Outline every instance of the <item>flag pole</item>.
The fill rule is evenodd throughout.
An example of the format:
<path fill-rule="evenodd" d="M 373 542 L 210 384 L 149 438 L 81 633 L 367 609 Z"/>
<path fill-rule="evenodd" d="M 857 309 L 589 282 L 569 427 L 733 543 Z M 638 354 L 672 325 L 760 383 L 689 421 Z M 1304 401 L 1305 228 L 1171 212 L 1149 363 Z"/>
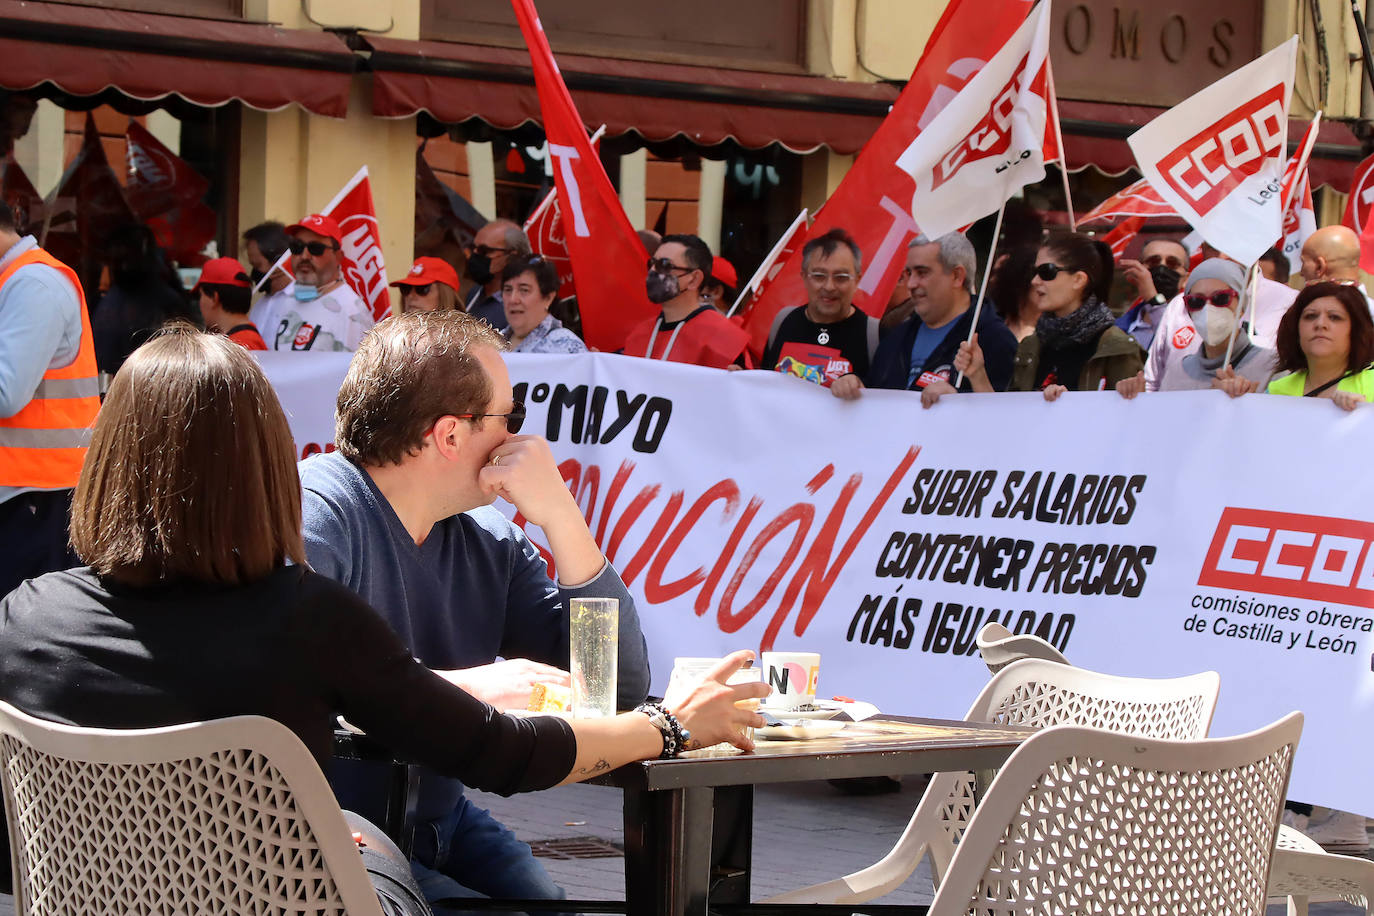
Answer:
<path fill-rule="evenodd" d="M 1258 261 L 1250 266 L 1246 285 L 1248 301 L 1246 310 L 1245 323 L 1252 323 L 1254 318 L 1255 302 L 1259 276 Z M 1226 367 L 1230 366 L 1235 342 L 1239 335 L 1242 323 L 1238 321 L 1232 333 L 1229 338 L 1227 350 L 1222 366 Z M 1249 332 L 1253 334 L 1253 326 Z"/>
<path fill-rule="evenodd" d="M 1281 212 L 1286 216 L 1288 210 L 1292 203 L 1292 195 L 1296 194 L 1299 183 L 1297 179 L 1306 168 L 1312 151 L 1315 145 L 1316 131 L 1319 127 L 1323 116 L 1323 110 L 1317 110 L 1305 135 L 1303 144 L 1298 151 L 1298 162 L 1293 174 L 1295 179 L 1287 190 L 1287 195 L 1281 200 Z"/>
<path fill-rule="evenodd" d="M 795 219 L 784 232 L 750 279 L 740 290 L 734 303 L 726 313 L 726 317 L 731 317 L 736 313 L 747 295 L 758 287 L 766 277 L 768 271 L 779 257 L 784 246 L 802 222 L 808 218 L 809 212 L 808 208 L 803 208 Z"/>
<path fill-rule="evenodd" d="M 982 282 L 979 287 L 976 299 L 969 335 L 967 342 L 971 342 L 977 328 L 985 293 L 990 277 L 1006 204 L 1004 199 L 998 211 Z M 964 378 L 963 373 L 958 371 L 954 387 L 958 389 Z"/>
<path fill-rule="evenodd" d="M 1058 164 L 1061 175 L 1071 230 L 1076 231 L 1077 223 L 1072 202 L 1064 147 L 1060 123 L 1060 119 L 1051 62 L 1047 56 L 1046 65 L 1048 88 L 1052 110 L 1052 119 L 1059 159 Z"/>
<path fill-rule="evenodd" d="M 1374 88 L 1374 58 L 1371 54 L 1371 50 L 1367 27 L 1367 23 L 1359 5 L 1359 0 L 1350 0 L 1350 5 L 1356 26 L 1356 30 L 1361 46 L 1364 65 L 1364 71 L 1371 88 Z"/>

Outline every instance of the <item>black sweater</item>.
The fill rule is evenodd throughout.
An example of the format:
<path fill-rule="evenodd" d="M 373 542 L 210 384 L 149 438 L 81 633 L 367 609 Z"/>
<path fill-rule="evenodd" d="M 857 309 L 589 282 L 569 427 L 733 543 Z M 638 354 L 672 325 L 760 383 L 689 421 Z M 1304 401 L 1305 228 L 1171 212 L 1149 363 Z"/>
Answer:
<path fill-rule="evenodd" d="M 420 665 L 379 615 L 348 589 L 302 568 L 288 566 L 249 586 L 225 587 L 188 584 L 133 589 L 99 579 L 89 568 L 49 574 L 26 582 L 0 602 L 0 697 L 34 716 L 67 724 L 109 728 L 151 727 L 248 714 L 268 716 L 292 728 L 323 766 L 330 754 L 334 715 L 340 714 L 401 756 L 424 764 L 475 787 L 504 794 L 546 788 L 560 782 L 572 769 L 576 748 L 571 726 L 554 717 L 519 718 L 503 715 Z"/>

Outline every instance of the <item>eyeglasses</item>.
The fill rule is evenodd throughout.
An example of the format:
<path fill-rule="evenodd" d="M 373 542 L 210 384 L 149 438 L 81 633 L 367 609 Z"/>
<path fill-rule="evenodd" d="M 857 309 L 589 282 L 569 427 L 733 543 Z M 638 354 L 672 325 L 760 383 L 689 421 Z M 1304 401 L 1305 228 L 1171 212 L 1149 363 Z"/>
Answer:
<path fill-rule="evenodd" d="M 1148 268 L 1153 268 L 1162 265 L 1175 272 L 1181 272 L 1185 266 L 1184 262 L 1175 256 L 1163 256 L 1156 254 L 1143 259 L 1142 264 Z"/>
<path fill-rule="evenodd" d="M 650 258 L 647 263 L 647 270 L 651 272 L 664 273 L 670 273 L 675 272 L 684 274 L 695 270 L 696 268 L 680 266 L 672 262 L 670 258 Z"/>
<path fill-rule="evenodd" d="M 1207 296 L 1200 294 L 1188 294 L 1183 297 L 1183 302 L 1186 308 L 1191 311 L 1198 311 L 1208 304 L 1220 307 L 1227 307 L 1239 296 L 1235 290 L 1225 289 Z"/>
<path fill-rule="evenodd" d="M 1037 265 L 1033 274 L 1044 282 L 1051 282 L 1062 272 L 1069 272 L 1070 268 L 1065 267 L 1049 262 L 1044 262 Z"/>
<path fill-rule="evenodd" d="M 520 401 L 515 401 L 510 412 L 502 414 L 490 413 L 473 413 L 454 415 L 458 419 L 481 419 L 490 417 L 505 418 L 507 433 L 514 434 L 519 432 L 526 417 L 525 404 Z"/>
<path fill-rule="evenodd" d="M 306 242 L 298 239 L 292 239 L 288 246 L 292 255 L 298 256 L 307 250 L 313 257 L 321 257 L 328 251 L 337 250 L 338 246 L 317 241 Z"/>
<path fill-rule="evenodd" d="M 427 296 L 430 292 L 434 285 L 433 283 L 421 285 L 408 285 L 405 291 L 407 295 L 413 295 L 421 297 Z"/>
<path fill-rule="evenodd" d="M 845 286 L 852 282 L 854 278 L 852 274 L 844 272 L 829 274 L 822 271 L 809 271 L 806 275 L 809 280 L 818 285 L 824 285 L 832 281 L 837 286 Z"/>
<path fill-rule="evenodd" d="M 501 254 L 509 252 L 509 248 L 502 247 L 500 248 L 483 245 L 477 245 L 471 249 L 473 253 L 489 258 L 497 254 Z"/>

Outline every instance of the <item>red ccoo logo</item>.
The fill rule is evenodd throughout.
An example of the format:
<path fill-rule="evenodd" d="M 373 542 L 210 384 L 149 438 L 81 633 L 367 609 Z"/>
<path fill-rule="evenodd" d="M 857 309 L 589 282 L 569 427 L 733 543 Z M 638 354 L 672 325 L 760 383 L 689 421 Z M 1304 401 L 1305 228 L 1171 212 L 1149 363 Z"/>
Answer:
<path fill-rule="evenodd" d="M 1282 160 L 1286 123 L 1283 85 L 1276 85 L 1195 135 L 1159 161 L 1158 168 L 1167 184 L 1192 204 L 1199 214 L 1205 215 L 1235 187 L 1248 177 L 1259 172 L 1265 161 L 1271 158 Z"/>
<path fill-rule="evenodd" d="M 1007 85 L 1002 89 L 985 117 L 977 123 L 967 136 L 937 162 L 933 170 L 931 190 L 937 189 L 950 179 L 964 166 L 982 159 L 1005 154 L 1010 147 L 1012 118 L 1028 76 L 1027 69 L 1029 58 L 1028 54 L 1020 63 Z M 1035 77 L 1034 91 L 1042 91 L 1046 73 L 1043 67 Z"/>
<path fill-rule="evenodd" d="M 1198 585 L 1277 595 L 1361 607 L 1374 607 L 1374 553 L 1369 548 L 1374 539 L 1374 523 L 1343 519 L 1229 507 L 1224 509 L 1198 580 Z"/>

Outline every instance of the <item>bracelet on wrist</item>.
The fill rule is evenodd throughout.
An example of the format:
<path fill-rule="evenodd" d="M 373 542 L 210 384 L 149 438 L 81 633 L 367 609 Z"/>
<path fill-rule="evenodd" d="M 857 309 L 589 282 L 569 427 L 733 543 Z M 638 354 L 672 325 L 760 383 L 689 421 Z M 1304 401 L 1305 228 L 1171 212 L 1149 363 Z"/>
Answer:
<path fill-rule="evenodd" d="M 645 714 L 662 735 L 663 749 L 659 756 L 662 759 L 670 759 L 678 757 L 682 751 L 686 750 L 691 737 L 690 731 L 683 727 L 678 718 L 659 703 L 646 703 L 636 707 L 635 711 Z"/>

